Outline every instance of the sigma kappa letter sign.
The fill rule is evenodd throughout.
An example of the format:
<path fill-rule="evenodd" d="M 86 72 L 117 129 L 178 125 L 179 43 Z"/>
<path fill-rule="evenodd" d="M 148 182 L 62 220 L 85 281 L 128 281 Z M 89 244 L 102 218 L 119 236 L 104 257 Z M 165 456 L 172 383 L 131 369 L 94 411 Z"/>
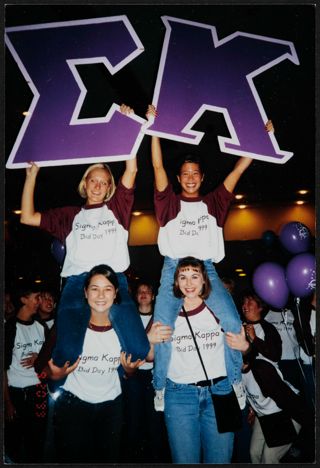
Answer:
<path fill-rule="evenodd" d="M 135 115 L 126 116 L 121 114 L 118 105 L 114 103 L 103 118 L 78 118 L 86 95 L 86 89 L 77 71 L 76 64 L 103 63 L 111 74 L 115 74 L 145 50 L 126 15 L 110 17 L 6 28 L 6 44 L 29 85 L 34 96 L 26 117 L 8 159 L 7 168 L 25 168 L 30 160 L 36 161 L 39 166 L 48 166 L 124 160 L 135 156 L 145 133 L 192 144 L 199 144 L 204 134 L 192 128 L 205 110 L 223 113 L 231 138 L 218 136 L 220 150 L 225 153 L 249 156 L 253 158 L 275 163 L 284 163 L 294 154 L 289 151 L 280 150 L 274 134 L 265 132 L 264 125 L 268 118 L 254 84 L 254 77 L 287 59 L 298 66 L 299 62 L 293 43 L 269 37 L 237 32 L 220 39 L 214 26 L 166 16 L 162 17 L 166 30 L 154 93 L 153 101 L 159 112 L 157 119 L 148 122 Z"/>

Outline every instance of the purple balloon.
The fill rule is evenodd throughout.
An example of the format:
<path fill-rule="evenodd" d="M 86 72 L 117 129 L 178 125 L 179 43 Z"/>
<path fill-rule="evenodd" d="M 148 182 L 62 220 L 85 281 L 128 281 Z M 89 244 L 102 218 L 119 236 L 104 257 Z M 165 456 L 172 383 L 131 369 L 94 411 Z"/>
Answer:
<path fill-rule="evenodd" d="M 51 252 L 57 262 L 60 266 L 63 264 L 65 256 L 66 253 L 64 244 L 59 241 L 58 239 L 54 239 L 51 245 Z"/>
<path fill-rule="evenodd" d="M 284 268 L 279 264 L 272 262 L 265 262 L 256 268 L 253 274 L 253 286 L 257 294 L 268 304 L 276 308 L 283 308 L 287 303 L 289 295 L 289 289 L 286 281 Z"/>
<path fill-rule="evenodd" d="M 316 284 L 316 260 L 314 255 L 309 253 L 303 253 L 298 255 L 291 259 L 287 266 L 286 271 L 286 276 L 288 285 L 291 292 L 295 297 L 305 297 L 311 294 L 315 290 Z"/>
<path fill-rule="evenodd" d="M 296 221 L 287 223 L 283 226 L 280 232 L 279 237 L 282 244 L 288 251 L 294 254 L 305 252 L 309 249 L 310 245 L 310 238 L 311 236 L 308 227 L 301 223 Z"/>

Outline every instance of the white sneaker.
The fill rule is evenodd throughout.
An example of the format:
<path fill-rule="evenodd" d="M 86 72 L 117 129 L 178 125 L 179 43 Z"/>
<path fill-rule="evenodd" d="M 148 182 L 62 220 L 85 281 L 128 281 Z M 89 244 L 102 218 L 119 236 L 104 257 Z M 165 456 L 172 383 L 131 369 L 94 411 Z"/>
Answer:
<path fill-rule="evenodd" d="M 155 392 L 154 403 L 154 407 L 156 411 L 164 411 L 164 395 L 165 389 L 161 389 L 163 390 L 156 390 Z"/>
<path fill-rule="evenodd" d="M 235 393 L 238 400 L 239 405 L 241 410 L 242 410 L 245 408 L 246 404 L 246 393 L 242 381 L 235 383 L 232 385 Z"/>

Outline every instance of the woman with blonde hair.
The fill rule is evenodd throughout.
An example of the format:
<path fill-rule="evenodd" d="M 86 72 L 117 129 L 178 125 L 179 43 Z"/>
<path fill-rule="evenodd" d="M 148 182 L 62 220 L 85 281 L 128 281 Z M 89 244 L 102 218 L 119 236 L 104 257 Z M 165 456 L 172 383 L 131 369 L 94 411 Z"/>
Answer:
<path fill-rule="evenodd" d="M 78 188 L 80 195 L 87 200 L 83 206 L 67 206 L 40 212 L 34 210 L 34 191 L 39 167 L 33 163 L 26 169 L 26 178 L 22 195 L 21 223 L 39 227 L 65 243 L 66 255 L 61 273 L 66 282 L 62 292 L 57 314 L 57 343 L 52 357 L 56 366 L 63 366 L 67 361 L 71 364 L 75 362 L 82 351 L 83 338 L 85 334 L 90 313 L 89 308 L 83 299 L 83 290 L 86 274 L 95 265 L 103 263 L 111 266 L 117 274 L 123 309 L 113 313 L 119 329 L 125 335 L 128 329 L 135 330 L 130 336 L 136 336 L 136 340 L 129 340 L 133 360 L 145 358 L 150 348 L 141 321 L 137 319 L 135 306 L 128 292 L 128 286 L 124 271 L 129 267 L 129 255 L 127 243 L 129 226 L 134 197 L 134 185 L 137 169 L 136 157 L 126 161 L 125 171 L 116 187 L 109 165 L 100 163 L 89 166 L 82 177 Z M 120 111 L 126 115 L 134 111 L 129 107 L 122 105 Z"/>

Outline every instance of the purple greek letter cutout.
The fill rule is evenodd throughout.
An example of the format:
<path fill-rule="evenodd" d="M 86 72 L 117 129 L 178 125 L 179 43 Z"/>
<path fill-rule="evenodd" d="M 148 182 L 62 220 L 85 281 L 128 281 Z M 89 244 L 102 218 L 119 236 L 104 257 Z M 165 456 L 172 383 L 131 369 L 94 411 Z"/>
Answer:
<path fill-rule="evenodd" d="M 143 137 L 140 126 L 146 121 L 135 115 L 126 116 L 121 113 L 117 104 L 112 105 L 105 116 L 82 119 L 78 118 L 86 93 L 86 89 L 76 69 L 76 64 L 103 63 L 112 75 L 116 73 L 144 50 L 143 46 L 126 16 L 120 16 L 12 27 L 6 29 L 5 42 L 18 65 L 34 96 L 26 117 L 8 159 L 6 167 L 11 168 L 27 167 L 29 161 L 35 161 L 40 166 L 70 165 L 103 161 L 112 161 L 129 159 L 134 157 Z"/>
<path fill-rule="evenodd" d="M 298 66 L 299 62 L 293 43 L 268 37 L 238 32 L 219 40 L 214 26 L 165 16 L 161 17 L 166 27 L 166 32 L 154 94 L 153 103 L 157 108 L 158 116 L 146 124 L 144 129 L 145 133 L 192 144 L 199 144 L 204 134 L 191 129 L 206 109 L 223 114 L 231 137 L 218 137 L 221 152 L 250 157 L 274 163 L 285 163 L 294 153 L 280 150 L 273 132 L 267 133 L 264 127 L 268 119 L 254 84 L 254 78 L 287 58 Z"/>

